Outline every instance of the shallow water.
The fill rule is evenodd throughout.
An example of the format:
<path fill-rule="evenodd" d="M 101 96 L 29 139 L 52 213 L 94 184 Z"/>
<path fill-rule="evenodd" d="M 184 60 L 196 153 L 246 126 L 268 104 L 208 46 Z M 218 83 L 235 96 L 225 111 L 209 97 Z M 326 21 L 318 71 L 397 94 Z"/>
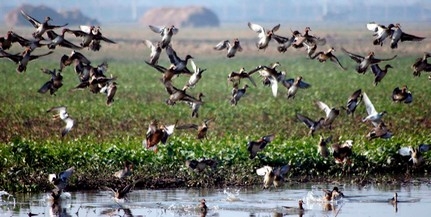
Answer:
<path fill-rule="evenodd" d="M 280 189 L 265 190 L 258 188 L 196 189 L 144 190 L 135 190 L 129 194 L 129 202 L 116 203 L 113 199 L 110 191 L 88 192 L 72 192 L 69 199 L 64 199 L 60 205 L 61 216 L 144 216 L 148 217 L 171 216 L 202 216 L 197 207 L 201 198 L 205 198 L 209 211 L 206 216 L 254 216 L 258 217 L 269 216 L 300 216 L 299 214 L 286 211 L 282 206 L 298 206 L 298 200 L 302 199 L 305 203 L 305 211 L 303 216 L 347 216 L 351 217 L 376 216 L 429 216 L 429 209 L 431 205 L 431 184 L 407 185 L 403 186 L 373 185 L 362 187 L 351 185 L 339 186 L 347 198 L 328 204 L 321 201 L 322 193 L 321 188 L 330 188 L 334 186 L 303 184 L 285 186 Z M 7 196 L 5 192 L 0 192 L 1 197 L 0 206 L 0 216 L 28 216 L 28 213 L 39 214 L 36 216 L 53 216 L 53 206 L 46 198 L 46 193 Z M 399 203 L 396 208 L 387 201 L 393 196 L 394 192 L 398 192 Z"/>

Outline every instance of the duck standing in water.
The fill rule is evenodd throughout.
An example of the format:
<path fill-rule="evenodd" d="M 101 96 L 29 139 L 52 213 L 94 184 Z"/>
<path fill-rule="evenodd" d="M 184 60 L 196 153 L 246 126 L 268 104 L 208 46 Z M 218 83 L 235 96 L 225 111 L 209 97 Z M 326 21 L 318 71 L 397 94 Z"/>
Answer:
<path fill-rule="evenodd" d="M 305 204 L 301 198 L 298 202 L 298 207 L 283 206 L 284 210 L 289 214 L 300 214 L 298 215 L 302 216 L 306 210 L 304 209 L 303 204 Z"/>

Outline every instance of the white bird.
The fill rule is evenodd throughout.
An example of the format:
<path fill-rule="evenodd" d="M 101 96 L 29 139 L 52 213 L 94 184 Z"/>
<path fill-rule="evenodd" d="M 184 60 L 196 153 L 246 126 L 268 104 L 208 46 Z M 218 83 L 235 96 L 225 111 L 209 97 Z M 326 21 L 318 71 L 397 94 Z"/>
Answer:
<path fill-rule="evenodd" d="M 161 26 L 157 26 L 149 25 L 149 27 L 152 31 L 156 33 L 160 33 L 161 37 L 162 37 L 161 44 L 161 48 L 165 48 L 170 44 L 172 36 L 178 33 L 179 30 L 173 25 L 169 27 Z"/>
<path fill-rule="evenodd" d="M 370 100 L 365 92 L 361 95 L 363 95 L 363 101 L 365 105 L 368 116 L 363 119 L 362 121 L 364 122 L 369 120 L 371 121 L 373 125 L 377 127 L 378 125 L 381 121 L 383 115 L 386 114 L 386 111 L 381 112 L 377 112 L 374 106 Z"/>
<path fill-rule="evenodd" d="M 273 36 L 274 32 L 278 30 L 280 28 L 280 24 L 277 25 L 272 28 L 271 30 L 267 31 L 261 26 L 257 24 L 248 22 L 250 23 L 248 23 L 249 28 L 258 34 L 259 41 L 256 44 L 256 45 L 259 50 L 261 49 L 265 49 L 267 48 L 272 36 Z"/>
<path fill-rule="evenodd" d="M 145 45 L 151 50 L 150 56 L 149 63 L 153 64 L 151 65 L 157 64 L 158 60 L 160 56 L 161 50 L 162 52 L 161 44 L 162 43 L 158 42 L 154 44 L 150 41 L 148 40 L 144 40 Z"/>
<path fill-rule="evenodd" d="M 264 186 L 263 186 L 265 189 L 270 187 L 271 183 L 272 185 L 274 180 L 274 175 L 273 168 L 270 166 L 264 166 L 264 167 L 257 169 L 256 172 L 259 176 L 264 176 Z"/>
<path fill-rule="evenodd" d="M 375 39 L 373 42 L 374 45 L 383 45 L 383 41 L 387 38 L 392 35 L 393 30 L 391 28 L 395 26 L 393 24 L 389 24 L 389 26 L 387 27 L 383 25 L 378 24 L 374 22 L 369 22 L 371 23 L 367 23 L 367 29 L 374 32 L 373 37 L 374 35 Z"/>
<path fill-rule="evenodd" d="M 230 58 L 234 57 L 237 51 L 240 52 L 242 51 L 242 47 L 240 46 L 240 42 L 238 38 L 237 38 L 233 41 L 232 45 L 229 40 L 225 40 L 218 43 L 214 48 L 216 50 L 220 50 L 227 49 L 227 57 Z"/>
<path fill-rule="evenodd" d="M 201 78 L 204 71 L 206 71 L 206 69 L 202 69 L 196 66 L 196 65 L 192 59 L 190 59 L 190 62 L 192 66 L 193 72 L 193 73 L 190 77 L 187 83 L 183 89 L 184 90 L 190 87 L 194 87 Z"/>
<path fill-rule="evenodd" d="M 59 106 L 57 107 L 53 107 L 46 112 L 55 112 L 57 113 L 53 115 L 53 119 L 55 120 L 60 119 L 66 123 L 66 126 L 63 128 L 61 136 L 64 137 L 72 128 L 74 124 L 74 120 L 68 114 L 65 106 Z"/>
<path fill-rule="evenodd" d="M 334 107 L 331 108 L 326 104 L 320 101 L 316 101 L 316 105 L 322 110 L 325 112 L 326 116 L 324 123 L 324 125 L 329 126 L 330 130 L 332 128 L 332 124 L 336 117 L 339 115 L 340 111 L 340 110 Z"/>

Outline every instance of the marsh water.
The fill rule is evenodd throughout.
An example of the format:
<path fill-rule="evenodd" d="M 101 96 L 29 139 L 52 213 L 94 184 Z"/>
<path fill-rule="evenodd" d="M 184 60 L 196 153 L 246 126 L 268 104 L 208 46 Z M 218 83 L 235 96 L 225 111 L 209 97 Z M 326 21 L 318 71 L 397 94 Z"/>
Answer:
<path fill-rule="evenodd" d="M 431 200 L 431 182 L 405 185 L 368 185 L 364 186 L 348 185 L 338 185 L 346 197 L 337 201 L 328 203 L 322 201 L 323 188 L 330 189 L 335 185 L 287 184 L 283 188 L 266 190 L 259 188 L 192 189 L 146 190 L 135 190 L 129 193 L 129 201 L 123 202 L 114 202 L 111 191 L 83 192 L 73 192 L 57 206 L 53 206 L 51 202 L 47 200 L 47 193 L 7 195 L 7 192 L 1 192 L 0 209 L 0 216 L 29 216 L 29 212 L 38 216 L 75 216 L 79 217 L 92 216 L 144 216 L 148 217 L 169 216 L 204 216 L 198 208 L 199 202 L 203 197 L 210 211 L 205 216 L 232 216 L 237 217 L 250 216 L 347 216 L 352 217 L 375 216 L 430 216 Z M 286 210 L 283 206 L 297 207 L 299 198 L 305 202 L 303 215 L 294 211 Z M 398 193 L 399 202 L 396 207 L 389 203 L 389 199 L 393 197 L 394 191 Z M 57 208 L 59 215 L 53 215 Z"/>

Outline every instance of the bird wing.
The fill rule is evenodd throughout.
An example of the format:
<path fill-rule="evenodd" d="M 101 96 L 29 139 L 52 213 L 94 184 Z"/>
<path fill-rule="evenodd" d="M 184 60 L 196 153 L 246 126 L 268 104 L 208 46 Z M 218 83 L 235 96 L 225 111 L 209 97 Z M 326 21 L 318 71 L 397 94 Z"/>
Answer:
<path fill-rule="evenodd" d="M 378 76 L 382 71 L 382 70 L 379 66 L 378 64 L 372 64 L 371 66 L 371 70 L 375 76 Z"/>
<path fill-rule="evenodd" d="M 403 147 L 399 149 L 398 152 L 400 155 L 405 156 L 410 156 L 411 154 L 411 147 Z"/>
<path fill-rule="evenodd" d="M 329 106 L 321 101 L 316 101 L 316 105 L 322 110 L 325 112 L 326 116 L 327 117 L 328 117 L 331 111 L 331 107 L 330 109 Z"/>
<path fill-rule="evenodd" d="M 369 116 L 370 115 L 377 114 L 377 111 L 376 111 L 374 106 L 370 100 L 365 92 L 363 94 L 363 101 L 365 105 L 366 109 L 366 110 Z"/>
<path fill-rule="evenodd" d="M 55 111 L 59 113 L 66 112 L 66 109 L 68 109 L 64 106 L 55 106 L 57 107 L 53 107 L 46 111 L 48 112 L 46 113 Z"/>
<path fill-rule="evenodd" d="M 248 23 L 249 28 L 259 34 L 264 33 L 265 33 L 265 29 L 261 26 L 257 24 L 249 22 Z"/>
<path fill-rule="evenodd" d="M 46 56 L 53 53 L 53 51 L 49 51 L 49 52 L 43 54 L 37 55 L 30 55 L 30 60 L 32 60 L 36 59 L 40 57 Z"/>
<path fill-rule="evenodd" d="M 256 173 L 260 176 L 263 176 L 272 171 L 272 167 L 268 166 L 264 166 L 258 169 L 256 169 Z"/>
<path fill-rule="evenodd" d="M 400 39 L 402 41 L 422 41 L 422 40 L 426 38 L 424 37 L 419 37 L 414 35 L 408 34 L 403 32 Z"/>
<path fill-rule="evenodd" d="M 168 56 L 171 63 L 172 64 L 177 65 L 180 61 L 180 60 L 175 51 L 169 44 L 166 48 L 166 52 Z"/>
<path fill-rule="evenodd" d="M 100 36 L 100 39 L 104 41 L 109 43 L 116 44 L 116 42 L 114 42 L 114 41 L 103 36 Z"/>
<path fill-rule="evenodd" d="M 287 37 L 280 36 L 275 34 L 272 35 L 272 39 L 274 39 L 277 43 L 281 44 L 285 44 L 285 43 L 290 41 L 291 40 Z"/>
<path fill-rule="evenodd" d="M 220 42 L 215 46 L 214 45 L 213 49 L 218 50 L 220 50 L 227 49 L 229 44 L 229 40 L 224 40 Z"/>
<path fill-rule="evenodd" d="M 89 34 L 91 33 L 91 26 L 85 25 L 80 25 L 79 27 L 82 32 Z"/>
<path fill-rule="evenodd" d="M 374 22 L 370 22 L 366 24 L 367 29 L 371 31 L 376 32 L 378 31 L 379 24 L 378 24 Z"/>
<path fill-rule="evenodd" d="M 75 170 L 75 167 L 71 167 L 66 170 L 59 173 L 58 178 L 62 180 L 63 181 L 67 181 L 71 176 Z"/>
<path fill-rule="evenodd" d="M 196 65 L 192 59 L 189 60 L 192 66 L 193 72 L 196 73 L 198 72 L 198 69 Z"/>
<path fill-rule="evenodd" d="M 278 88 L 278 84 L 277 79 L 273 76 L 268 76 L 269 82 L 270 80 L 272 92 L 274 97 L 277 97 Z"/>
<path fill-rule="evenodd" d="M 42 24 L 39 21 L 27 14 L 22 10 L 21 9 L 21 13 L 24 17 L 26 19 L 36 28 L 37 28 Z"/>
<path fill-rule="evenodd" d="M 281 167 L 280 167 L 275 170 L 275 174 L 283 177 L 290 169 L 290 166 L 289 165 L 285 165 Z"/>
<path fill-rule="evenodd" d="M 158 26 L 149 25 L 149 27 L 153 32 L 158 33 L 162 33 L 166 27 L 162 26 L 164 27 Z"/>
<path fill-rule="evenodd" d="M 65 39 L 63 39 L 63 40 L 60 44 L 60 46 L 66 47 L 72 49 L 82 49 L 82 47 L 76 45 Z"/>
<path fill-rule="evenodd" d="M 178 129 L 189 129 L 191 128 L 198 129 L 199 126 L 196 124 L 183 124 L 185 125 L 180 125 L 175 128 Z"/>
<path fill-rule="evenodd" d="M 38 91 L 40 93 L 45 93 L 49 90 L 51 89 L 52 84 L 53 84 L 51 80 L 47 81 Z"/>
<path fill-rule="evenodd" d="M 52 30 L 49 30 L 47 31 L 46 32 L 46 33 L 51 40 L 53 40 L 59 35 Z"/>
<path fill-rule="evenodd" d="M 341 50 L 345 53 L 353 60 L 358 63 L 361 63 L 364 58 L 365 57 L 355 54 L 354 54 L 350 52 L 349 52 L 342 47 Z"/>
<path fill-rule="evenodd" d="M 154 45 L 153 44 L 151 41 L 147 40 L 143 40 L 144 44 L 151 50 L 153 50 Z"/>
<path fill-rule="evenodd" d="M 302 88 L 304 88 L 305 89 L 310 87 L 311 85 L 310 84 L 305 82 L 301 80 L 299 83 L 299 87 Z"/>
<path fill-rule="evenodd" d="M 430 145 L 428 144 L 420 144 L 419 147 L 419 151 L 422 152 L 426 152 L 430 150 Z"/>
<path fill-rule="evenodd" d="M 303 122 L 303 123 L 309 127 L 311 127 L 314 123 L 314 121 L 309 118 L 308 117 L 298 113 L 296 115 L 299 120 Z"/>
<path fill-rule="evenodd" d="M 64 123 L 65 121 L 66 125 L 62 131 L 62 137 L 64 137 L 72 128 L 74 124 L 74 120 L 71 118 L 69 117 L 65 119 L 64 118 Z"/>

